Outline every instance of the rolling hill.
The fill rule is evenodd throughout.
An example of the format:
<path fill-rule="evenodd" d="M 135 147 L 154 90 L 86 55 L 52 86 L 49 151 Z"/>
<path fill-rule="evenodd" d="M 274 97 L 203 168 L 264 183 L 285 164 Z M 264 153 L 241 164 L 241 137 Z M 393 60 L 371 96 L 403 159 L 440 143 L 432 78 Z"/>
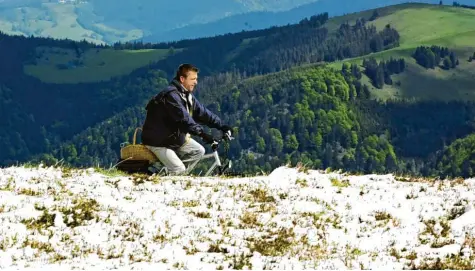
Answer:
<path fill-rule="evenodd" d="M 475 25 L 471 23 L 475 18 L 475 10 L 446 6 L 411 3 L 385 7 L 377 9 L 380 15 L 376 20 L 367 23 L 376 26 L 378 30 L 382 30 L 388 23 L 399 32 L 401 38 L 399 47 L 344 61 L 361 65 L 363 58 L 374 57 L 379 60 L 386 60 L 392 58 L 405 58 L 407 65 L 406 72 L 393 76 L 393 81 L 400 82 L 400 86 L 392 85 L 386 85 L 381 89 L 372 88 L 369 78 L 364 75 L 362 80 L 369 85 L 374 96 L 380 99 L 386 99 L 395 97 L 429 99 L 475 99 L 475 89 L 471 83 L 475 78 L 475 64 L 467 61 L 475 51 Z M 84 53 L 80 59 L 73 59 L 74 53 L 72 49 L 66 54 L 72 57 L 63 56 L 59 58 L 49 50 L 44 51 L 35 63 L 30 63 L 24 66 L 25 72 L 45 82 L 67 82 L 71 83 L 107 80 L 113 76 L 126 75 L 134 69 L 162 59 L 169 53 L 168 49 L 155 50 L 117 51 L 108 53 L 108 49 Z M 422 45 L 433 45 L 446 46 L 455 51 L 461 61 L 459 66 L 454 70 L 447 71 L 440 68 L 429 70 L 422 67 L 411 56 L 416 47 Z M 330 18 L 325 27 L 332 31 L 337 31 L 339 25 L 344 22 L 354 23 L 357 18 L 370 18 L 374 10 L 367 11 Z M 259 40 L 259 35 L 243 40 L 239 47 L 229 52 L 224 58 L 230 60 L 240 55 L 236 54 L 249 46 L 249 41 Z M 88 63 L 92 65 L 83 65 L 75 69 L 57 69 L 58 65 L 74 62 Z M 342 61 L 328 64 L 336 68 L 341 68 Z M 186 48 L 174 48 L 175 52 Z M 110 62 L 114 60 L 122 59 L 117 62 Z"/>
<path fill-rule="evenodd" d="M 213 35 L 220 33 L 224 30 L 235 32 L 241 31 L 249 19 L 256 21 L 245 17 L 248 12 L 262 12 L 267 15 L 276 15 L 270 20 L 253 26 L 262 28 L 294 22 L 298 18 L 312 15 L 314 11 L 306 9 L 297 12 L 289 11 L 296 7 L 313 2 L 316 0 L 279 1 L 251 0 L 233 1 L 210 0 L 202 1 L 173 1 L 163 0 L 155 1 L 147 0 L 139 1 L 113 0 L 66 1 L 62 3 L 58 1 L 30 0 L 32 1 L 0 1 L 0 31 L 10 34 L 31 35 L 44 37 L 67 38 L 79 41 L 83 39 L 90 42 L 112 44 L 112 43 L 143 39 L 155 42 L 166 40 L 187 38 L 192 32 L 194 36 L 206 36 L 209 32 L 192 29 L 185 31 L 183 36 L 168 37 L 166 33 L 175 29 L 193 25 L 209 23 L 237 15 L 239 23 L 230 28 L 226 27 L 216 31 Z"/>
<path fill-rule="evenodd" d="M 419 4 L 407 4 L 379 9 L 380 17 L 370 23 L 381 29 L 388 24 L 397 29 L 401 37 L 400 46 L 390 50 L 348 60 L 344 62 L 361 64 L 364 58 L 373 57 L 379 60 L 387 60 L 391 58 L 405 58 L 407 65 L 405 73 L 394 75 L 393 80 L 401 82 L 400 86 L 390 86 L 386 85 L 381 89 L 371 88 L 373 95 L 379 99 L 397 98 L 438 99 L 443 100 L 462 99 L 475 100 L 475 64 L 467 60 L 475 51 L 475 25 L 471 22 L 475 21 L 475 10 L 457 7 L 439 6 Z M 411 56 L 417 47 L 422 45 L 429 46 L 435 45 L 447 47 L 456 52 L 460 60 L 460 64 L 456 69 L 446 70 L 439 68 L 433 70 L 422 67 L 416 63 L 415 59 Z M 365 15 L 369 16 L 374 11 L 367 11 L 364 13 L 334 18 L 328 23 L 336 25 L 342 21 L 351 20 Z M 342 62 L 331 63 L 331 67 L 341 68 Z M 371 85 L 368 78 L 364 76 L 364 81 Z"/>
<path fill-rule="evenodd" d="M 168 0 L 161 0 L 157 1 L 147 0 L 140 1 L 116 0 L 67 0 L 63 3 L 49 0 L 2 0 L 0 4 L 0 31 L 11 34 L 30 35 L 45 37 L 62 38 L 69 38 L 75 40 L 86 40 L 91 42 L 108 44 L 136 40 L 155 42 L 170 41 L 239 32 L 243 30 L 253 30 L 262 29 L 277 25 L 283 25 L 297 23 L 301 18 L 328 11 L 331 17 L 386 6 L 404 3 L 406 0 L 343 0 L 336 2 L 332 0 L 284 0 L 278 1 L 256 0 L 232 0 L 220 1 L 214 0 L 198 1 L 190 0 L 175 2 Z M 414 0 L 410 2 L 421 2 L 437 4 L 439 0 Z M 470 0 L 461 0 L 461 4 L 469 4 Z"/>

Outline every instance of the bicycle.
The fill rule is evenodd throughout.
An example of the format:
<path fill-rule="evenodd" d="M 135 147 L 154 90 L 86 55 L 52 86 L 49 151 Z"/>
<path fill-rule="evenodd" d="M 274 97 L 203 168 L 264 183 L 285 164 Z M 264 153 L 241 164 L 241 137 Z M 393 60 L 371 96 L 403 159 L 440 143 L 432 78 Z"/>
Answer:
<path fill-rule="evenodd" d="M 229 150 L 229 146 L 225 146 L 226 150 L 226 154 L 222 160 L 218 152 L 218 149 L 221 143 L 227 143 L 235 138 L 225 133 L 220 139 L 215 139 L 215 141 L 211 144 L 212 152 L 204 155 L 198 159 L 186 159 L 181 161 L 184 163 L 189 163 L 189 164 L 184 174 L 188 175 L 195 168 L 198 163 L 202 161 L 207 159 L 214 158 L 214 163 L 210 167 L 204 176 L 206 177 L 210 175 L 215 169 L 218 169 L 218 173 L 217 176 L 223 175 L 231 169 L 232 165 L 232 161 L 227 157 L 227 153 Z M 153 165 L 149 167 L 149 171 L 153 174 L 169 176 L 166 166 L 162 166 L 161 168 L 157 168 L 157 167 Z"/>

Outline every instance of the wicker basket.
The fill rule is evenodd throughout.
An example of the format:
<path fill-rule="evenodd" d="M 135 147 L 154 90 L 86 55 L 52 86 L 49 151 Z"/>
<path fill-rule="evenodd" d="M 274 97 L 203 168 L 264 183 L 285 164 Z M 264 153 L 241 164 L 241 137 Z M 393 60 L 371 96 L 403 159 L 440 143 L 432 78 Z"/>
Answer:
<path fill-rule="evenodd" d="M 122 147 L 120 151 L 121 159 L 136 160 L 148 160 L 152 163 L 157 161 L 158 159 L 157 158 L 145 145 L 141 144 L 136 144 L 136 138 L 138 130 L 143 130 L 140 128 L 136 128 L 133 138 L 133 144 Z"/>

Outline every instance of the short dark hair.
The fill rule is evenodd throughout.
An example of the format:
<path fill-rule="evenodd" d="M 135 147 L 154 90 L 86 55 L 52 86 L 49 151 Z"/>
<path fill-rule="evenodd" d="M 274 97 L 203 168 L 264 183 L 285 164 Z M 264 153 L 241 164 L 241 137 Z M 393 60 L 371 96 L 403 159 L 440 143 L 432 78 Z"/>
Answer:
<path fill-rule="evenodd" d="M 178 68 L 176 72 L 176 74 L 175 79 L 179 80 L 180 76 L 184 76 L 186 78 L 189 71 L 193 71 L 197 73 L 199 72 L 199 69 L 193 65 L 188 63 L 184 63 L 186 64 L 181 64 Z"/>

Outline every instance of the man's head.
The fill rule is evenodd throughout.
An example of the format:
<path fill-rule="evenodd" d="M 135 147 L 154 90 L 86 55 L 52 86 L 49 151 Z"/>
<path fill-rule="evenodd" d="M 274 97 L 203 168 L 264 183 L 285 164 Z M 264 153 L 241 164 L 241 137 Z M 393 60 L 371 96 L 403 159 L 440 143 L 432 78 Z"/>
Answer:
<path fill-rule="evenodd" d="M 193 92 L 194 89 L 197 84 L 198 74 L 199 71 L 197 67 L 196 67 L 191 64 L 181 64 L 178 68 L 176 74 L 175 79 L 181 83 L 188 91 Z"/>

